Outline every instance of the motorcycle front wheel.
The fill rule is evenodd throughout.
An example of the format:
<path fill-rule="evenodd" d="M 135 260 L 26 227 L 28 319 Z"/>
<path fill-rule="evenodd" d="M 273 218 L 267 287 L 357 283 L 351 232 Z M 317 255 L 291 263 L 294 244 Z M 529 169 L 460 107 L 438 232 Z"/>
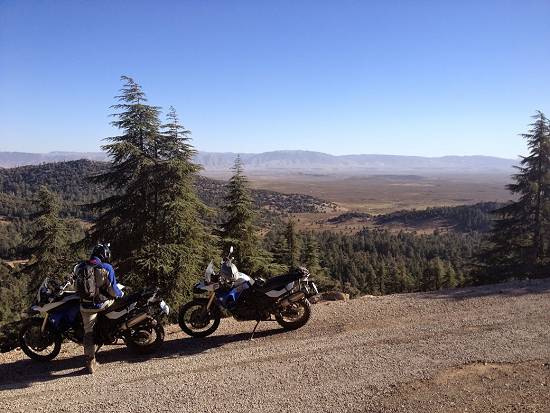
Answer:
<path fill-rule="evenodd" d="M 133 328 L 131 333 L 125 337 L 125 343 L 129 350 L 136 354 L 140 354 L 141 355 L 154 353 L 160 348 L 164 341 L 165 335 L 164 329 L 161 323 L 159 322 L 154 325 L 139 325 Z"/>
<path fill-rule="evenodd" d="M 194 300 L 180 307 L 178 318 L 178 322 L 181 329 L 187 334 L 193 337 L 201 338 L 206 337 L 213 333 L 218 328 L 220 321 L 220 315 L 216 312 L 206 310 L 207 300 Z"/>
<path fill-rule="evenodd" d="M 309 320 L 311 316 L 311 303 L 306 299 L 293 303 L 285 307 L 279 308 L 275 314 L 276 321 L 286 330 L 295 330 L 305 325 Z"/>
<path fill-rule="evenodd" d="M 19 343 L 21 348 L 26 355 L 32 359 L 38 361 L 52 361 L 59 353 L 61 348 L 62 340 L 61 335 L 51 331 L 47 327 L 43 333 L 42 331 L 43 319 L 37 318 L 31 318 L 21 330 L 19 334 Z"/>

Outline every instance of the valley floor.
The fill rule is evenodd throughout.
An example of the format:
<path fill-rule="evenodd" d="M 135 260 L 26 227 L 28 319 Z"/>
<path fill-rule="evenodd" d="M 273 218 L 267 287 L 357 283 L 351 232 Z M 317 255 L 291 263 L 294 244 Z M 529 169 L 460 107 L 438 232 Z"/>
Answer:
<path fill-rule="evenodd" d="M 314 306 L 311 322 L 298 331 L 283 333 L 275 323 L 262 323 L 255 341 L 247 341 L 254 324 L 223 320 L 219 331 L 212 337 L 200 340 L 187 338 L 174 326 L 167 328 L 167 341 L 159 354 L 149 359 L 131 357 L 123 346 L 112 346 L 99 352 L 100 370 L 95 376 L 82 375 L 81 347 L 70 344 L 65 345 L 58 359 L 48 364 L 35 363 L 25 358 L 20 351 L 0 355 L 0 412 L 84 412 L 97 411 L 130 412 L 146 411 L 239 412 L 356 412 L 550 412 L 550 280 L 543 280 L 436 292 L 375 297 L 368 296 L 346 302 L 321 303 Z"/>

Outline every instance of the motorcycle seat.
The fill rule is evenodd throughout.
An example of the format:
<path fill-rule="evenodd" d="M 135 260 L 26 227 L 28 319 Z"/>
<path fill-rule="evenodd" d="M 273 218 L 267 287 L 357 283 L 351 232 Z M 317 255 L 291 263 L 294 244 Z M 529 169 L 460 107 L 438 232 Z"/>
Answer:
<path fill-rule="evenodd" d="M 301 274 L 292 272 L 294 273 L 290 273 L 270 278 L 264 282 L 266 283 L 260 283 L 257 289 L 260 291 L 265 292 L 276 289 L 280 289 L 290 283 L 299 280 L 302 276 Z"/>
<path fill-rule="evenodd" d="M 139 294 L 135 293 L 134 294 L 124 295 L 123 297 L 117 298 L 113 304 L 109 307 L 106 309 L 105 313 L 107 313 L 115 311 L 119 311 L 124 308 L 126 307 L 133 302 L 137 301 L 139 297 Z"/>

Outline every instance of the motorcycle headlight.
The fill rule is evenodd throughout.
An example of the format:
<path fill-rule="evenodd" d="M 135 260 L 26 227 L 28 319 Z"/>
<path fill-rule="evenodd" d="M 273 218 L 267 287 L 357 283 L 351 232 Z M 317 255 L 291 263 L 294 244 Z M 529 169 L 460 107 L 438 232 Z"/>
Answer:
<path fill-rule="evenodd" d="M 170 311 L 169 307 L 165 301 L 163 299 L 160 303 L 160 307 L 162 312 L 166 315 L 168 316 Z"/>

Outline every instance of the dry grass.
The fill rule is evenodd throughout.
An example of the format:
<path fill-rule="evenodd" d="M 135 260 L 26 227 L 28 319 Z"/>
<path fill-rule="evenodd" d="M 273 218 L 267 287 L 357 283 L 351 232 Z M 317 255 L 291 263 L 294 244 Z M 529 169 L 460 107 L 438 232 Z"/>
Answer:
<path fill-rule="evenodd" d="M 429 206 L 449 206 L 471 204 L 479 202 L 506 201 L 511 198 L 510 193 L 504 188 L 509 179 L 505 176 L 453 176 L 433 178 L 434 177 L 388 176 L 355 177 L 290 175 L 283 177 L 272 178 L 268 177 L 251 177 L 252 187 L 272 190 L 284 193 L 301 193 L 317 197 L 337 203 L 343 210 L 353 210 L 377 214 L 384 213 L 405 209 L 423 209 Z"/>
<path fill-rule="evenodd" d="M 267 189 L 285 193 L 298 193 L 310 195 L 336 203 L 338 208 L 322 213 L 309 213 L 293 214 L 299 229 L 317 231 L 327 230 L 347 234 L 352 234 L 366 227 L 379 228 L 376 224 L 359 219 L 355 219 L 336 224 L 328 222 L 329 219 L 348 211 L 366 212 L 375 215 L 407 209 L 423 209 L 436 206 L 452 206 L 485 202 L 506 202 L 512 197 L 505 187 L 509 179 L 505 176 L 457 176 L 435 177 L 403 176 L 376 176 L 354 177 L 332 176 L 289 175 L 282 177 L 256 176 L 251 177 L 251 183 L 254 188 Z M 436 230 L 447 230 L 444 224 L 431 223 L 424 226 L 411 228 L 399 223 L 384 224 L 383 228 L 395 232 L 403 230 L 421 233 L 432 233 Z"/>

